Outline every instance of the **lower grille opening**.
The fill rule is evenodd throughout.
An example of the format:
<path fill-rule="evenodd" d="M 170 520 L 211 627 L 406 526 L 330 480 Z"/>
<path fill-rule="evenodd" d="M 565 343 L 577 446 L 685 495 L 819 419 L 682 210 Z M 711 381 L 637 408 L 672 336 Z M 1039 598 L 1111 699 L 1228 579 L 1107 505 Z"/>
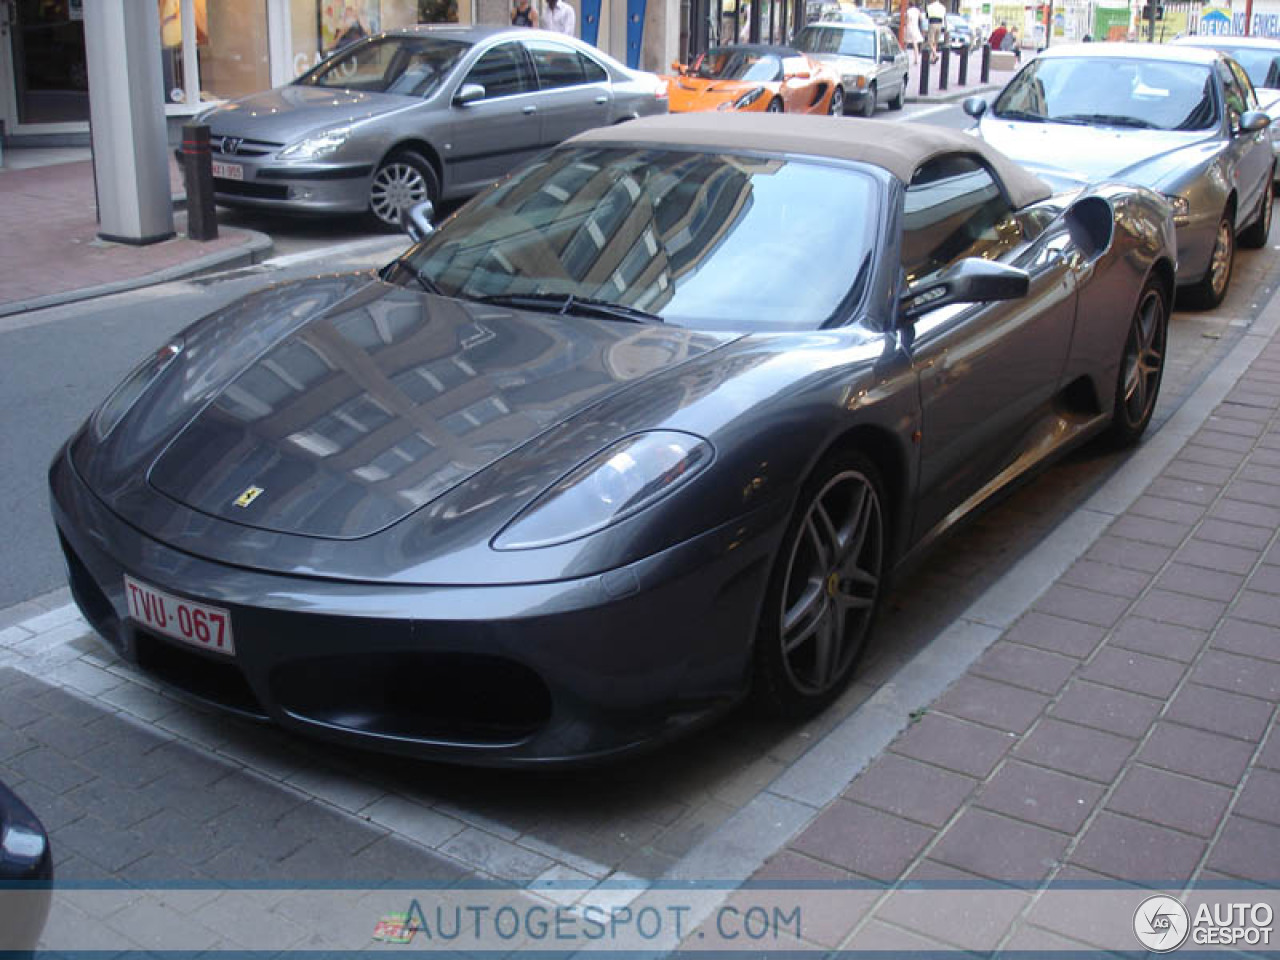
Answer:
<path fill-rule="evenodd" d="M 267 719 L 265 714 L 240 670 L 233 663 L 217 661 L 202 655 L 184 650 L 143 631 L 136 634 L 136 648 L 139 667 L 162 681 L 200 699 L 256 719 Z"/>
<path fill-rule="evenodd" d="M 214 177 L 213 182 L 215 194 L 221 194 L 229 196 L 239 196 L 263 199 L 283 200 L 287 198 L 288 190 L 287 185 L 277 184 L 263 184 L 251 181 L 240 181 Z"/>
<path fill-rule="evenodd" d="M 417 740 L 497 744 L 521 740 L 540 729 L 551 716 L 551 697 L 543 681 L 530 669 L 506 658 L 460 653 L 393 653 L 389 652 L 310 659 L 277 666 L 272 675 L 272 692 L 284 709 L 296 717 L 363 733 Z"/>
<path fill-rule="evenodd" d="M 112 627 L 116 619 L 113 607 L 88 570 L 59 530 L 58 538 L 66 560 L 71 591 L 78 606 L 95 630 L 106 637 L 113 637 L 115 632 Z"/>

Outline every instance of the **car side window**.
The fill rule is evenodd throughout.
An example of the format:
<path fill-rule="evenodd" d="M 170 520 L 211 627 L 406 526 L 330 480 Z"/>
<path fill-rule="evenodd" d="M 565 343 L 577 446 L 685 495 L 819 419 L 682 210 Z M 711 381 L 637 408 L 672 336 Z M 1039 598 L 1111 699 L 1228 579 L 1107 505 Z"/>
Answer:
<path fill-rule="evenodd" d="M 1256 93 L 1247 73 L 1239 63 L 1234 60 L 1229 60 L 1228 65 L 1238 85 L 1244 96 L 1246 110 L 1258 110 L 1258 105 Z"/>
<path fill-rule="evenodd" d="M 484 53 L 473 66 L 465 82 L 483 85 L 486 91 L 485 100 L 527 92 L 537 88 L 522 47 L 518 43 L 510 42 L 496 46 Z"/>
<path fill-rule="evenodd" d="M 530 40 L 525 43 L 533 60 L 538 77 L 540 88 L 545 89 L 572 86 L 596 82 L 606 79 L 605 71 L 596 63 L 574 49 L 565 45 L 541 40 Z"/>
<path fill-rule="evenodd" d="M 1214 66 L 1222 83 L 1226 111 L 1232 133 L 1237 133 L 1240 128 L 1240 116 L 1248 109 L 1245 96 L 1232 72 L 1225 62 L 1220 61 Z"/>
<path fill-rule="evenodd" d="M 886 30 L 882 30 L 880 34 L 881 38 L 881 47 L 883 55 L 896 57 L 901 51 L 897 40 L 892 33 Z"/>
<path fill-rule="evenodd" d="M 987 168 L 972 155 L 950 154 L 929 160 L 917 170 L 905 192 L 902 264 L 908 283 L 916 283 L 967 257 L 998 258 L 1022 243 L 1022 231 L 1014 212 L 999 185 Z"/>

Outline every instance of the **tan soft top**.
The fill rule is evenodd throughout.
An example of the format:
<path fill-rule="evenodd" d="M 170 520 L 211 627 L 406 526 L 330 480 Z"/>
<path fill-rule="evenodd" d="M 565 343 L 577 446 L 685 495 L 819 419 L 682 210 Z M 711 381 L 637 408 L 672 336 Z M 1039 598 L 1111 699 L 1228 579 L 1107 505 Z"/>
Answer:
<path fill-rule="evenodd" d="M 801 155 L 859 161 L 883 168 L 907 185 L 918 168 L 926 161 L 940 154 L 960 152 L 979 156 L 1002 182 L 1015 210 L 1049 197 L 1053 192 L 1047 183 L 978 139 L 961 132 L 935 126 L 875 120 L 752 113 L 706 112 L 641 118 L 618 125 L 591 130 L 570 139 L 569 144 L 648 143 Z"/>

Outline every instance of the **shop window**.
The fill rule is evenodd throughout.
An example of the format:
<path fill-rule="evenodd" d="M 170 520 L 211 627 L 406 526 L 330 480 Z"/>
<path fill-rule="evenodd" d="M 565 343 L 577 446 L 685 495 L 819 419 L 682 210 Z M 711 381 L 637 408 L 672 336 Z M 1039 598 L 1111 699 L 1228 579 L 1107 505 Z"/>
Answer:
<path fill-rule="evenodd" d="M 163 77 L 166 103 L 192 105 L 205 101 L 235 98 L 271 87 L 266 0 L 159 0 Z"/>

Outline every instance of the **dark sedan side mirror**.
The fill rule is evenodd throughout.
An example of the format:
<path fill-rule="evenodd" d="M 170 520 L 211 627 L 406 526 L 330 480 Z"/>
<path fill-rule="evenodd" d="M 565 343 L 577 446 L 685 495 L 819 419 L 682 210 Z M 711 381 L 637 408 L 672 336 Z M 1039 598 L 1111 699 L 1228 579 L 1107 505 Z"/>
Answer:
<path fill-rule="evenodd" d="M 464 83 L 458 90 L 453 99 L 454 106 L 464 106 L 477 101 L 485 99 L 486 93 L 486 89 L 483 85 L 474 83 Z"/>
<path fill-rule="evenodd" d="M 931 310 L 953 304 L 1011 300 L 1023 297 L 1029 292 L 1030 278 L 1026 271 L 1000 263 L 972 256 L 954 264 L 935 277 L 912 286 L 900 299 L 902 318 L 911 321 Z"/>
<path fill-rule="evenodd" d="M 975 119 L 980 119 L 985 113 L 988 107 L 988 103 L 984 98 L 977 96 L 967 97 L 963 102 L 963 108 L 964 112 Z"/>
<path fill-rule="evenodd" d="M 1240 131 L 1243 133 L 1251 133 L 1260 131 L 1266 128 L 1270 123 L 1270 117 L 1265 113 L 1261 111 L 1247 111 L 1240 117 Z"/>
<path fill-rule="evenodd" d="M 428 199 L 414 205 L 402 207 L 400 211 L 400 220 L 402 228 L 414 243 L 420 242 L 435 231 L 431 221 L 434 212 L 433 205 Z"/>

